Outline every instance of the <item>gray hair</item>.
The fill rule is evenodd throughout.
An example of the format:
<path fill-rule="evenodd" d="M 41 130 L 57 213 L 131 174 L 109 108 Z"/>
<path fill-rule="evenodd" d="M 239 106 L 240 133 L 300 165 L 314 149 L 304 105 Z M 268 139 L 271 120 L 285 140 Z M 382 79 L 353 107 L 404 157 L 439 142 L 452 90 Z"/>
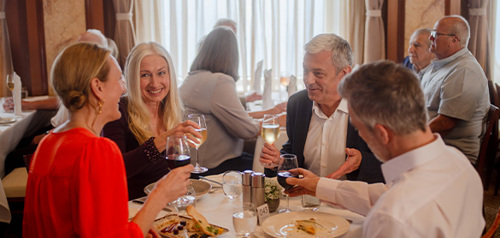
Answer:
<path fill-rule="evenodd" d="M 326 34 L 321 34 L 316 36 L 312 39 L 304 46 L 304 50 L 310 54 L 314 54 L 318 53 L 322 51 L 332 51 L 332 61 L 333 65 L 337 68 L 337 72 L 347 66 L 352 66 L 353 59 L 353 55 L 352 50 L 349 43 L 338 35 L 331 33 Z"/>
<path fill-rule="evenodd" d="M 373 129 L 376 124 L 380 124 L 389 128 L 395 133 L 399 135 L 405 135 L 418 130 L 426 131 L 428 117 L 426 107 L 425 98 L 416 75 L 409 69 L 390 61 L 378 61 L 373 63 L 362 65 L 355 71 L 345 77 L 340 83 L 338 87 L 339 92 L 348 102 L 350 106 L 361 122 L 369 128 Z"/>
<path fill-rule="evenodd" d="M 226 18 L 222 18 L 218 20 L 214 26 L 214 28 L 222 26 L 227 26 L 231 27 L 235 29 L 237 28 L 237 24 L 234 20 Z"/>
<path fill-rule="evenodd" d="M 420 28 L 416 30 L 411 34 L 410 41 L 413 38 L 422 34 L 427 34 L 425 35 L 430 36 L 432 29 L 428 28 Z M 431 41 L 429 37 L 427 37 L 425 41 L 425 43 L 428 45 L 426 46 L 430 46 L 432 42 Z"/>
<path fill-rule="evenodd" d="M 236 82 L 238 79 L 239 53 L 238 52 L 237 40 L 232 30 L 227 27 L 217 27 L 208 34 L 191 66 L 190 71 L 205 70 L 217 73 L 217 72 L 226 74 L 232 77 Z"/>
<path fill-rule="evenodd" d="M 459 15 L 449 15 L 451 16 L 446 16 L 442 19 L 448 19 L 452 20 L 450 31 L 452 31 L 448 34 L 453 34 L 457 36 L 460 40 L 460 45 L 463 47 L 467 47 L 470 37 L 470 27 L 468 21 L 463 17 Z"/>

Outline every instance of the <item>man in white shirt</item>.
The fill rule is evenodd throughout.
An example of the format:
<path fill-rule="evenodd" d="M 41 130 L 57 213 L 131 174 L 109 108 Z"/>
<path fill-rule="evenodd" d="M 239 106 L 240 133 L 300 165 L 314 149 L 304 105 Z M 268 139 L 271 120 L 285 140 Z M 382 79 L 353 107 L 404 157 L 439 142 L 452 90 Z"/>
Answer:
<path fill-rule="evenodd" d="M 351 72 L 352 58 L 352 51 L 348 42 L 335 34 L 320 34 L 311 39 L 304 47 L 306 51 L 303 62 L 305 90 L 295 93 L 289 98 L 287 106 L 287 120 L 286 124 L 288 139 L 281 150 L 281 154 L 288 153 L 297 155 L 299 167 L 308 169 L 320 176 L 327 176 L 334 178 L 365 181 L 370 183 L 377 182 L 384 182 L 379 162 L 349 122 L 349 114 L 346 103 L 337 92 L 337 86 L 345 76 Z M 261 153 L 260 161 L 266 168 L 266 175 L 271 176 L 276 173 L 270 169 L 275 169 L 280 161 L 280 151 L 273 145 L 266 143 Z"/>
<path fill-rule="evenodd" d="M 362 237 L 480 237 L 485 224 L 482 214 L 483 189 L 480 178 L 465 156 L 455 148 L 445 145 L 439 134 L 433 134 L 427 124 L 427 114 L 424 95 L 416 75 L 405 67 L 389 61 L 381 61 L 361 66 L 358 70 L 347 76 L 339 85 L 339 92 L 347 102 L 351 118 L 351 122 L 378 158 L 383 162 L 382 170 L 387 184 L 378 183 L 374 184 L 351 181 L 341 181 L 318 177 L 311 172 L 303 169 L 291 170 L 304 175 L 302 179 L 289 178 L 285 181 L 292 185 L 298 185 L 288 192 L 291 197 L 306 194 L 314 195 L 325 201 L 337 204 L 355 212 L 366 216 L 363 225 Z"/>
<path fill-rule="evenodd" d="M 466 20 L 460 16 L 446 16 L 437 21 L 431 34 L 430 39 L 432 43 L 429 50 L 436 56 L 436 60 L 432 62 L 422 78 L 421 83 L 426 100 L 430 119 L 429 125 L 432 132 L 440 133 L 446 144 L 456 147 L 465 154 L 471 163 L 475 164 L 479 154 L 481 136 L 483 132 L 485 118 L 490 105 L 487 79 L 482 68 L 467 47 L 470 35 L 470 29 Z"/>

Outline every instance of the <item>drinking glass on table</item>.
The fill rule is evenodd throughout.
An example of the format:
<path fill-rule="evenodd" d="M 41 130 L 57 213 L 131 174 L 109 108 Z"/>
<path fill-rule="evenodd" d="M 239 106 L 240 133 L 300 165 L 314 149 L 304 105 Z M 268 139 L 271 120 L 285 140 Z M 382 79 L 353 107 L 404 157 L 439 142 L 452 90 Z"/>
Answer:
<path fill-rule="evenodd" d="M 13 112 L 14 110 L 14 105 L 13 98 L 11 97 L 6 97 L 2 99 L 2 104 L 5 112 Z M 12 94 L 14 87 L 14 73 L 12 73 L 6 75 L 6 84 L 7 88 L 11 91 Z"/>
<path fill-rule="evenodd" d="M 233 209 L 233 224 L 236 234 L 240 237 L 248 237 L 255 231 L 257 224 L 257 212 L 256 208 L 254 204 L 245 202 L 241 204 L 236 205 Z"/>
<path fill-rule="evenodd" d="M 222 179 L 222 186 L 224 193 L 231 201 L 236 198 L 240 196 L 242 193 L 242 176 L 241 172 L 237 171 L 231 171 L 233 170 L 224 172 Z"/>
<path fill-rule="evenodd" d="M 296 155 L 292 154 L 283 154 L 280 156 L 281 160 L 281 164 L 279 165 L 277 178 L 278 182 L 285 190 L 286 191 L 292 188 L 293 186 L 287 183 L 286 184 L 286 179 L 290 177 L 298 178 L 298 174 L 295 174 L 288 171 L 292 169 L 298 168 L 298 164 Z M 281 209 L 278 213 L 285 213 L 290 212 L 289 205 L 289 196 L 284 193 L 286 197 L 286 207 L 285 209 Z"/>
<path fill-rule="evenodd" d="M 279 138 L 280 132 L 279 118 L 278 115 L 272 114 L 265 114 L 263 118 L 262 124 L 261 135 L 264 141 L 270 144 L 272 144 Z M 264 166 L 273 166 L 273 164 L 264 164 Z"/>
<path fill-rule="evenodd" d="M 288 98 L 288 88 L 290 80 L 290 74 L 286 72 L 282 72 L 280 78 L 280 82 L 282 86 L 283 84 L 284 89 L 282 94 L 280 91 L 280 99 L 284 99 Z"/>
<path fill-rule="evenodd" d="M 200 166 L 198 162 L 199 160 L 198 148 L 204 143 L 207 138 L 207 128 L 204 115 L 200 114 L 189 114 L 188 116 L 189 120 L 190 120 L 196 123 L 200 126 L 200 129 L 194 129 L 199 132 L 202 136 L 199 143 L 192 143 L 194 144 L 196 149 L 196 153 L 195 166 L 193 171 L 191 172 L 197 174 L 206 172 L 208 169 L 205 167 Z"/>
<path fill-rule="evenodd" d="M 10 73 L 12 74 L 7 74 L 6 77 L 6 84 L 8 89 L 12 92 L 14 88 L 14 73 Z"/>
<path fill-rule="evenodd" d="M 188 143 L 187 139 L 185 135 L 172 135 L 167 137 L 166 147 L 167 161 L 168 166 L 170 170 L 183 166 L 190 164 L 190 155 Z M 191 184 L 188 187 L 188 192 L 174 201 L 170 202 L 170 204 L 178 208 L 184 208 L 194 203 L 195 199 L 195 194 L 194 189 Z"/>

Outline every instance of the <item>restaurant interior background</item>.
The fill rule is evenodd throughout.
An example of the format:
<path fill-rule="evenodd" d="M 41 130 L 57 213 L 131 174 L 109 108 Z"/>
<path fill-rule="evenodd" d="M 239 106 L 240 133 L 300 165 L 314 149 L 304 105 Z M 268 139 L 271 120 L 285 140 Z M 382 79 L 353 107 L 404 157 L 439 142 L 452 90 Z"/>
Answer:
<path fill-rule="evenodd" d="M 322 32 L 334 32 L 347 39 L 352 45 L 355 55 L 355 62 L 360 64 L 386 58 L 400 63 L 407 54 L 409 37 L 414 30 L 423 27 L 433 27 L 435 21 L 445 15 L 460 14 L 470 21 L 474 18 L 473 36 L 469 48 L 474 53 L 492 81 L 500 84 L 500 16 L 500 3 L 496 0 L 338 0 L 311 1 L 277 0 L 270 1 L 260 0 L 247 1 L 243 0 L 149 0 L 0 0 L 0 97 L 10 95 L 5 84 L 5 75 L 13 70 L 19 75 L 30 96 L 53 95 L 48 82 L 50 68 L 58 52 L 88 28 L 100 29 L 106 36 L 115 40 L 120 52 L 119 60 L 122 66 L 127 54 L 135 43 L 154 40 L 163 44 L 172 55 L 180 81 L 185 77 L 197 48 L 196 43 L 210 31 L 218 18 L 233 18 L 238 24 L 237 36 L 240 43 L 240 79 L 237 86 L 240 93 L 250 92 L 257 62 L 264 59 L 264 69 L 273 69 L 273 90 L 280 91 L 279 76 L 284 72 L 298 76 L 299 89 L 304 86 L 301 80 L 302 70 L 302 45 L 315 35 Z M 489 226 L 493 216 L 500 205 L 500 198 L 492 196 L 491 192 L 486 192 L 485 199 L 487 205 L 486 214 Z"/>

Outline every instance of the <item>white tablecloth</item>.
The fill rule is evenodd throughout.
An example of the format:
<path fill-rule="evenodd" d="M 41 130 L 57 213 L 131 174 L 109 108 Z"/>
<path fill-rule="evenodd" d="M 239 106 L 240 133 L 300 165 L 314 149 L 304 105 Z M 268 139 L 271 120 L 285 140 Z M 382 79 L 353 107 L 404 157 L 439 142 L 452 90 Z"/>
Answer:
<path fill-rule="evenodd" d="M 12 151 L 17 145 L 22 138 L 26 131 L 34 115 L 34 110 L 29 112 L 24 112 L 23 117 L 19 117 L 15 123 L 11 124 L 0 125 L 0 178 L 3 178 L 5 175 L 5 159 L 8 153 Z M 5 222 L 9 223 L 11 219 L 10 209 L 8 205 L 7 200 L 2 183 L 0 183 L 0 222 Z M 11 113 L 6 113 L 2 111 L 0 113 L 0 117 L 16 117 Z"/>
<path fill-rule="evenodd" d="M 232 217 L 233 203 L 236 203 L 240 201 L 231 201 L 227 198 L 225 196 L 221 188 L 215 190 L 215 192 L 202 195 L 197 201 L 196 208 L 200 213 L 204 215 L 211 224 L 217 225 L 229 229 L 229 232 L 219 237 L 221 238 L 231 238 L 236 236 L 232 222 Z M 347 238 L 361 237 L 361 228 L 364 217 L 360 215 L 347 210 L 335 208 L 323 203 L 322 204 L 319 209 L 319 211 L 333 214 L 347 219 L 352 221 L 348 232 L 340 237 Z M 297 197 L 293 198 L 290 198 L 289 208 L 293 211 L 298 211 L 302 210 L 301 203 L 301 197 Z M 132 217 L 142 205 L 137 203 L 129 202 L 129 211 Z M 269 237 L 259 225 L 257 227 L 253 237 Z M 282 199 L 278 211 L 286 206 L 286 200 Z M 216 175 L 214 176 L 209 176 L 209 178 L 220 181 L 220 175 Z M 158 218 L 168 214 L 163 211 L 159 214 Z M 277 214 L 271 212 L 271 216 Z"/>

